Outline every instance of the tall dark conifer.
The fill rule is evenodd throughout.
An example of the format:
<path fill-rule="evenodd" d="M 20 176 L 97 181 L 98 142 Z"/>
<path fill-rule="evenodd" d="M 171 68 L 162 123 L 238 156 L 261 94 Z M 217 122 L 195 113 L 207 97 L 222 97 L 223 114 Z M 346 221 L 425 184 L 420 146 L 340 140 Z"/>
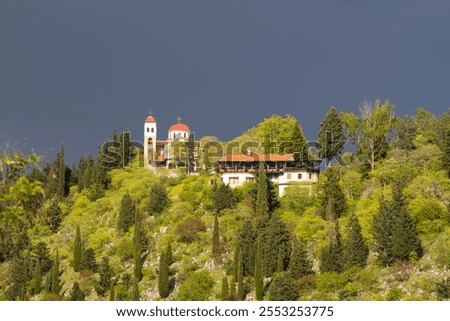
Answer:
<path fill-rule="evenodd" d="M 256 234 L 251 222 L 248 220 L 246 220 L 240 232 L 240 236 L 239 241 L 240 251 L 243 255 L 243 272 L 245 276 L 253 276 L 254 272 L 255 254 L 255 246 Z"/>
<path fill-rule="evenodd" d="M 268 201 L 267 196 L 267 187 L 268 189 L 265 171 L 265 167 L 263 162 L 261 162 L 259 168 L 258 174 L 257 189 L 257 196 L 255 210 L 256 224 L 257 230 L 263 230 L 265 227 L 270 217 Z"/>
<path fill-rule="evenodd" d="M 328 245 L 322 250 L 320 264 L 320 270 L 322 273 L 327 272 L 342 272 L 344 268 L 344 263 L 343 248 L 340 231 L 339 223 L 336 219 L 334 231 L 330 231 L 330 235 Z"/>
<path fill-rule="evenodd" d="M 58 172 L 57 177 L 58 179 L 57 196 L 62 197 L 66 196 L 66 168 L 64 152 L 64 147 L 62 144 L 61 147 L 57 157 L 58 164 L 57 169 L 58 167 Z"/>
<path fill-rule="evenodd" d="M 244 300 L 244 286 L 243 277 L 244 279 L 243 270 L 243 255 L 241 251 L 239 258 L 238 265 L 238 270 L 237 289 L 237 300 L 240 301 Z"/>
<path fill-rule="evenodd" d="M 290 262 L 288 272 L 293 279 L 297 280 L 302 277 L 307 275 L 314 274 L 311 261 L 308 258 L 306 243 L 302 240 L 294 240 L 292 253 Z"/>
<path fill-rule="evenodd" d="M 134 279 L 138 282 L 141 280 L 142 276 L 142 264 L 141 259 L 142 255 L 141 232 L 142 234 L 141 227 L 141 220 L 139 216 L 139 211 L 136 205 L 135 216 L 135 227 L 133 243 L 134 243 L 133 259 L 134 263 Z"/>
<path fill-rule="evenodd" d="M 75 272 L 79 272 L 81 270 L 82 260 L 83 249 L 79 224 L 76 229 L 76 234 L 74 243 L 73 260 L 73 267 Z"/>
<path fill-rule="evenodd" d="M 221 293 L 221 300 L 224 301 L 229 301 L 230 299 L 230 293 L 228 281 L 228 279 L 225 275 L 222 280 Z"/>
<path fill-rule="evenodd" d="M 261 236 L 259 236 L 257 240 L 257 247 L 256 254 L 255 267 L 254 278 L 255 284 L 256 300 L 260 301 L 263 300 L 264 292 L 264 282 L 263 273 L 262 268 L 263 270 L 262 246 L 261 242 L 262 244 Z"/>
<path fill-rule="evenodd" d="M 325 171 L 324 175 L 326 178 L 326 180 L 320 189 L 320 196 L 322 212 L 324 217 L 328 220 L 333 221 L 341 216 L 345 211 L 347 207 L 346 202 L 345 195 L 339 183 L 339 175 L 337 169 L 332 166 Z"/>
<path fill-rule="evenodd" d="M 281 251 L 283 263 L 283 271 L 288 266 L 291 249 L 291 237 L 286 225 L 281 219 L 278 214 L 273 213 L 266 228 L 265 235 L 265 239 L 263 244 L 264 270 L 265 276 L 272 276 L 276 271 L 279 252 Z"/>
<path fill-rule="evenodd" d="M 166 254 L 164 251 L 160 253 L 159 268 L 158 289 L 161 298 L 166 298 L 170 293 L 169 268 L 167 262 Z"/>
<path fill-rule="evenodd" d="M 124 231 L 122 232 L 127 232 L 132 225 L 135 224 L 135 205 L 129 193 L 127 192 L 123 197 L 121 201 L 121 204 L 119 212 L 118 226 L 119 230 Z"/>
<path fill-rule="evenodd" d="M 345 143 L 345 136 L 342 122 L 334 106 L 330 108 L 330 109 L 324 117 L 320 125 L 317 141 L 319 145 L 318 153 L 320 157 L 326 159 L 328 166 L 331 166 L 333 158 L 339 155 L 342 150 Z"/>
<path fill-rule="evenodd" d="M 35 269 L 33 281 L 33 294 L 38 294 L 41 292 L 42 276 L 40 260 L 37 260 L 35 267 Z"/>
<path fill-rule="evenodd" d="M 364 267 L 367 265 L 367 260 L 369 252 L 369 249 L 365 242 L 363 238 L 360 224 L 358 219 L 355 214 L 351 214 L 349 218 L 347 227 L 348 233 L 348 238 L 345 243 L 345 250 L 346 266 L 349 267 L 353 266 Z"/>
<path fill-rule="evenodd" d="M 218 214 L 216 211 L 214 219 L 214 223 L 212 239 L 212 255 L 215 261 L 220 261 L 221 250 L 220 249 L 220 242 L 219 227 Z"/>

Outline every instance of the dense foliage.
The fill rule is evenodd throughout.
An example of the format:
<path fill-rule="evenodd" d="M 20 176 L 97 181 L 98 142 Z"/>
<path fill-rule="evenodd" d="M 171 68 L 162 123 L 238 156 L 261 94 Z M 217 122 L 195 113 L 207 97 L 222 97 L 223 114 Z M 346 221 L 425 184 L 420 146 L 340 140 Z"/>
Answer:
<path fill-rule="evenodd" d="M 0 149 L 0 276 L 0 300 L 328 300 L 448 300 L 450 296 L 450 178 L 450 113 L 437 116 L 420 107 L 413 116 L 394 117 L 395 107 L 389 101 L 363 104 L 359 115 L 331 109 L 324 118 L 318 137 L 325 149 L 315 154 L 302 148 L 306 141 L 299 123 L 292 116 L 273 116 L 236 139 L 239 143 L 252 139 L 266 144 L 252 149 L 261 151 L 268 147 L 295 153 L 298 166 L 312 165 L 305 160 L 323 159 L 322 164 L 330 165 L 320 173 L 319 182 L 311 186 L 292 184 L 280 198 L 277 189 L 260 169 L 255 181 L 234 189 L 219 183 L 220 178 L 212 174 L 216 161 L 212 158 L 198 175 L 188 175 L 185 169 L 149 171 L 141 167 L 132 147 L 129 132 L 113 135 L 112 149 L 118 155 L 112 162 L 99 150 L 99 156 L 82 156 L 78 164 L 68 168 L 64 156 L 67 146 L 60 148 L 54 160 L 45 165 L 37 155 L 25 155 L 10 148 Z M 343 133 L 355 146 L 354 153 L 341 150 L 340 140 Z"/>

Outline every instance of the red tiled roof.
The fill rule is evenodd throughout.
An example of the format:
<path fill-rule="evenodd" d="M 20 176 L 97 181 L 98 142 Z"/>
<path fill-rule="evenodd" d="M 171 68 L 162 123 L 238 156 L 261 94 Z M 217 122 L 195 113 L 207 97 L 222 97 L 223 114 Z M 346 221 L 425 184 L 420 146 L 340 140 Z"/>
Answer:
<path fill-rule="evenodd" d="M 293 154 L 269 154 L 257 153 L 253 153 L 250 155 L 238 154 L 234 154 L 226 155 L 220 158 L 218 162 L 245 162 L 266 161 L 279 162 L 294 161 Z"/>
<path fill-rule="evenodd" d="M 169 129 L 169 132 L 174 131 L 179 131 L 190 132 L 190 130 L 188 126 L 184 124 L 180 123 L 175 123 L 177 124 L 173 124 Z"/>
<path fill-rule="evenodd" d="M 156 121 L 154 117 L 152 116 L 148 116 L 145 121 L 145 123 L 156 123 Z"/>

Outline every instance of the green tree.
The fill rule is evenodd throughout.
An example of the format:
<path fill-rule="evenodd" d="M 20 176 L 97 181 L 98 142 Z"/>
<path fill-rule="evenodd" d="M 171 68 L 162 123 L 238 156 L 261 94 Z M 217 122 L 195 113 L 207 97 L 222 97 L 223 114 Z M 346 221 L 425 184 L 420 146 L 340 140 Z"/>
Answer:
<path fill-rule="evenodd" d="M 386 199 L 383 196 L 380 201 L 379 209 L 377 214 L 374 218 L 373 227 L 373 231 L 375 243 L 375 250 L 377 253 L 379 261 L 383 264 L 388 265 L 392 264 L 394 262 L 393 247 L 393 234 L 394 236 L 393 227 L 392 216 L 389 205 Z"/>
<path fill-rule="evenodd" d="M 330 109 L 324 117 L 320 125 L 317 141 L 319 145 L 318 153 L 320 158 L 325 158 L 328 166 L 331 166 L 333 158 L 340 154 L 344 146 L 345 142 L 345 137 L 343 128 L 343 124 L 337 112 L 335 107 L 331 107 Z"/>
<path fill-rule="evenodd" d="M 394 124 L 393 131 L 393 138 L 391 142 L 391 146 L 398 148 L 408 151 L 415 149 L 414 141 L 417 134 L 417 126 L 413 118 L 407 115 L 402 118 L 397 118 Z"/>
<path fill-rule="evenodd" d="M 322 176 L 325 178 L 325 182 L 319 187 L 320 195 L 321 208 L 322 214 L 326 219 L 331 221 L 335 220 L 341 216 L 345 211 L 347 206 L 346 201 L 345 195 L 339 183 L 339 175 L 337 170 L 335 167 L 331 167 L 326 170 Z"/>
<path fill-rule="evenodd" d="M 423 249 L 421 243 L 415 224 L 408 211 L 407 205 L 402 192 L 401 187 L 397 182 L 393 187 L 393 198 L 392 202 L 381 200 L 380 208 L 378 214 L 375 216 L 373 226 L 374 230 L 375 248 L 381 263 L 386 265 L 390 265 L 397 261 L 409 261 L 411 256 L 419 258 L 423 257 Z"/>
<path fill-rule="evenodd" d="M 78 282 L 74 282 L 70 293 L 70 301 L 84 301 L 85 299 L 85 295 L 81 289 Z"/>
<path fill-rule="evenodd" d="M 103 296 L 104 296 L 106 292 L 110 289 L 112 283 L 112 279 L 114 275 L 114 273 L 109 263 L 109 259 L 107 257 L 103 257 L 99 267 L 99 280 L 95 287 L 95 289 L 98 295 Z"/>
<path fill-rule="evenodd" d="M 96 260 L 95 253 L 94 249 L 90 248 L 86 248 L 88 249 L 82 250 L 82 257 L 80 269 L 83 270 L 88 270 L 93 272 L 97 272 L 98 270 L 98 266 Z"/>
<path fill-rule="evenodd" d="M 60 225 L 62 221 L 62 211 L 59 205 L 59 201 L 56 199 L 52 199 L 50 203 L 50 205 L 46 211 L 47 221 L 47 223 L 51 231 L 55 233 L 59 228 Z"/>
<path fill-rule="evenodd" d="M 158 182 L 151 187 L 148 206 L 148 213 L 151 215 L 156 215 L 162 213 L 162 212 L 169 204 L 169 200 L 167 192 L 163 183 L 162 182 Z"/>
<path fill-rule="evenodd" d="M 167 263 L 166 253 L 165 252 L 161 252 L 159 262 L 159 268 L 158 287 L 159 293 L 161 298 L 166 298 L 170 293 L 170 288 L 169 271 L 169 267 Z"/>
<path fill-rule="evenodd" d="M 218 213 L 216 212 L 215 214 L 213 231 L 212 240 L 212 254 L 213 258 L 217 261 L 220 261 L 221 251 L 219 228 Z"/>
<path fill-rule="evenodd" d="M 359 117 L 352 113 L 341 113 L 340 117 L 342 119 L 347 136 L 351 139 L 352 143 L 358 148 L 358 154 L 369 164 L 372 171 L 375 166 L 375 162 L 381 158 L 386 154 L 388 146 L 388 137 L 393 127 L 395 118 L 393 114 L 395 107 L 388 101 L 382 102 L 378 100 L 373 104 L 365 101 L 360 108 L 361 115 Z"/>
<path fill-rule="evenodd" d="M 66 168 L 64 152 L 64 147 L 62 144 L 59 152 L 57 156 L 57 191 L 56 195 L 61 198 L 67 195 L 68 193 L 68 187 L 66 183 Z"/>
<path fill-rule="evenodd" d="M 257 189 L 257 196 L 255 209 L 256 225 L 257 229 L 260 230 L 264 229 L 270 217 L 269 206 L 267 196 L 267 183 L 266 176 L 264 168 L 264 164 L 265 163 L 261 162 L 259 168 L 258 174 Z"/>
<path fill-rule="evenodd" d="M 234 207 L 236 203 L 236 198 L 230 186 L 221 182 L 212 186 L 211 196 L 216 212 L 220 213 L 221 211 L 225 209 Z"/>
<path fill-rule="evenodd" d="M 242 253 L 243 259 L 243 272 L 245 276 L 253 276 L 254 271 L 255 255 L 255 244 L 256 234 L 251 222 L 247 219 L 244 223 L 242 228 L 240 232 L 239 243 L 238 241 L 239 246 L 239 256 L 241 252 Z M 238 255 L 234 260 L 235 264 L 237 264 L 239 257 Z M 235 276 L 237 281 L 237 273 Z M 236 250 L 234 254 L 236 255 Z"/>
<path fill-rule="evenodd" d="M 30 269 L 30 259 L 26 254 L 25 256 L 17 255 L 11 261 L 10 275 L 9 284 L 4 293 L 8 301 L 17 300 L 26 300 L 27 285 L 32 277 L 32 273 Z"/>
<path fill-rule="evenodd" d="M 306 243 L 302 240 L 294 240 L 293 248 L 290 262 L 289 266 L 288 273 L 294 280 L 297 280 L 304 276 L 314 274 L 311 261 L 308 258 Z"/>
<path fill-rule="evenodd" d="M 261 240 L 261 236 L 259 236 L 257 240 L 257 247 L 255 265 L 255 271 L 254 276 L 255 284 L 256 300 L 260 301 L 263 300 L 264 292 L 264 280 L 262 268 L 263 268 L 262 247 Z"/>
<path fill-rule="evenodd" d="M 135 278 L 134 277 L 133 284 L 131 295 L 131 300 L 134 301 L 139 301 L 139 291 L 138 280 Z"/>
<path fill-rule="evenodd" d="M 228 279 L 225 275 L 222 280 L 221 295 L 221 300 L 224 301 L 229 301 L 230 299 L 230 293 L 228 281 Z"/>
<path fill-rule="evenodd" d="M 419 236 L 414 222 L 408 210 L 406 202 L 401 188 L 398 184 L 394 184 L 393 191 L 393 200 L 391 208 L 391 212 L 394 216 L 393 229 L 393 254 L 395 260 L 408 261 L 412 255 L 420 259 L 423 255 L 423 250 Z"/>
<path fill-rule="evenodd" d="M 283 270 L 288 266 L 289 262 L 289 258 L 291 251 L 291 236 L 289 232 L 285 223 L 281 219 L 278 214 L 273 213 L 268 223 L 265 235 L 266 235 L 264 242 L 263 250 L 264 264 L 264 272 L 265 276 L 272 276 L 276 272 L 277 268 L 277 260 L 279 252 L 281 251 L 283 256 Z"/>
<path fill-rule="evenodd" d="M 236 281 L 238 277 L 238 263 L 240 255 L 241 249 L 240 245 L 240 241 L 238 240 L 235 244 L 234 254 L 233 259 L 233 283 L 236 282 Z"/>
<path fill-rule="evenodd" d="M 77 224 L 76 233 L 74 244 L 73 259 L 73 267 L 75 272 L 79 272 L 81 269 L 83 251 L 83 247 L 81 237 L 80 228 Z"/>
<path fill-rule="evenodd" d="M 214 281 L 209 272 L 204 270 L 189 273 L 186 280 L 180 285 L 178 293 L 177 299 L 183 301 L 206 301 L 210 296 L 214 285 Z"/>
<path fill-rule="evenodd" d="M 241 301 L 244 300 L 244 286 L 243 277 L 244 279 L 243 270 L 243 255 L 241 251 L 239 258 L 238 265 L 238 275 L 237 284 L 238 282 L 237 289 L 237 300 Z"/>
<path fill-rule="evenodd" d="M 59 254 L 57 249 L 53 265 L 51 272 L 51 284 L 50 291 L 52 294 L 59 295 L 62 286 L 60 282 L 60 277 L 61 273 L 59 265 Z"/>
<path fill-rule="evenodd" d="M 277 273 L 274 277 L 270 286 L 269 291 L 269 301 L 294 301 L 298 299 L 299 295 L 299 291 L 298 287 L 295 283 L 294 279 L 289 275 L 291 274 L 284 272 L 286 273 Z"/>
<path fill-rule="evenodd" d="M 53 264 L 53 260 L 50 257 L 48 248 L 46 243 L 41 241 L 33 248 L 33 251 L 36 263 L 39 261 L 41 269 L 41 275 L 45 274 L 46 273 L 51 269 Z"/>
<path fill-rule="evenodd" d="M 369 249 L 364 240 L 362 234 L 361 227 L 358 220 L 357 216 L 353 212 L 349 218 L 347 227 L 348 233 L 348 237 L 345 243 L 345 248 L 344 246 L 346 262 L 347 267 L 357 266 L 362 268 L 367 265 L 367 260 L 369 253 Z"/>
<path fill-rule="evenodd" d="M 33 281 L 33 294 L 39 294 L 41 291 L 42 277 L 42 273 L 41 269 L 40 260 L 37 260 L 35 267 L 35 269 Z"/>
<path fill-rule="evenodd" d="M 339 223 L 336 219 L 334 230 L 330 232 L 329 242 L 326 247 L 322 250 L 320 264 L 320 270 L 322 273 L 329 272 L 335 272 L 339 273 L 343 271 L 344 267 L 343 246 L 342 244 Z"/>
<path fill-rule="evenodd" d="M 136 207 L 135 214 L 135 226 L 133 243 L 134 245 L 133 257 L 134 267 L 134 278 L 138 283 L 142 278 L 142 238 L 141 234 L 142 234 L 141 220 L 139 216 L 139 211 Z"/>
<path fill-rule="evenodd" d="M 135 205 L 132 198 L 131 197 L 128 192 L 122 197 L 121 204 L 119 212 L 118 226 L 119 230 L 124 231 L 122 232 L 127 232 L 132 225 L 135 224 Z"/>

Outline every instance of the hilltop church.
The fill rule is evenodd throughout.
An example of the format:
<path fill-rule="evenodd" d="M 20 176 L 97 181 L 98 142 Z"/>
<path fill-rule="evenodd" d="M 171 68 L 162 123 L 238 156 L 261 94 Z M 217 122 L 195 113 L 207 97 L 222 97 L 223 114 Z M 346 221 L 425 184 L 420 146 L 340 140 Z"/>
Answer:
<path fill-rule="evenodd" d="M 296 164 L 293 154 L 265 154 L 248 151 L 246 154 L 236 154 L 224 155 L 218 159 L 219 166 L 218 171 L 223 183 L 235 187 L 241 186 L 246 182 L 254 180 L 258 170 L 260 162 L 264 162 L 266 175 L 274 184 L 278 186 L 279 195 L 282 196 L 286 188 L 291 185 L 298 185 L 304 187 L 311 188 L 312 184 L 318 181 L 318 170 L 305 167 L 301 167 Z M 144 120 L 144 162 L 149 169 L 154 169 L 158 167 L 174 168 L 178 167 L 178 161 L 173 151 L 174 142 L 187 143 L 191 135 L 191 129 L 185 124 L 181 123 L 181 119 L 178 117 L 178 122 L 170 126 L 166 140 L 157 140 L 157 123 L 155 118 L 150 115 Z M 198 168 L 195 160 L 192 173 L 198 172 Z M 199 153 L 195 151 L 196 157 Z"/>

